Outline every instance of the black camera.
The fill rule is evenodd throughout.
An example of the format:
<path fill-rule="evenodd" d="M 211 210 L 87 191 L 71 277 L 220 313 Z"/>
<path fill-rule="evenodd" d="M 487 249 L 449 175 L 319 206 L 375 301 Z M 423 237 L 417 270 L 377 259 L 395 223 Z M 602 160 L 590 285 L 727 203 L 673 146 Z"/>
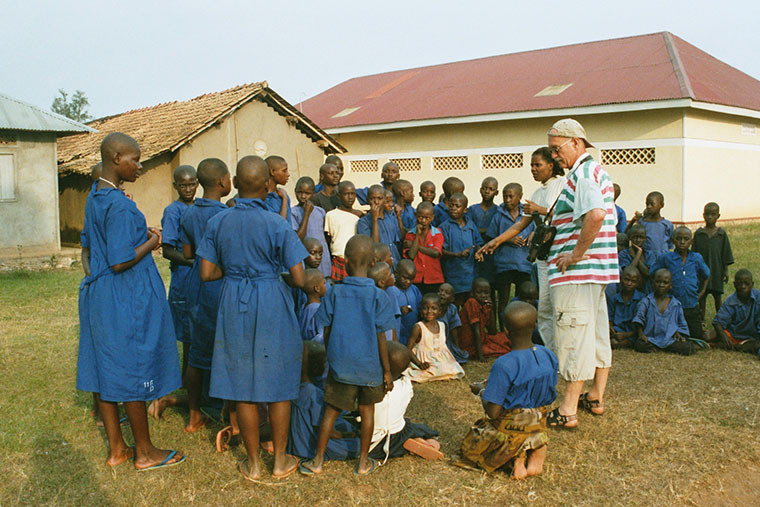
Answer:
<path fill-rule="evenodd" d="M 546 225 L 538 212 L 532 212 L 532 218 L 536 227 L 529 249 L 527 260 L 532 263 L 537 259 L 542 260 L 547 260 L 550 249 L 557 232 L 556 227 Z"/>

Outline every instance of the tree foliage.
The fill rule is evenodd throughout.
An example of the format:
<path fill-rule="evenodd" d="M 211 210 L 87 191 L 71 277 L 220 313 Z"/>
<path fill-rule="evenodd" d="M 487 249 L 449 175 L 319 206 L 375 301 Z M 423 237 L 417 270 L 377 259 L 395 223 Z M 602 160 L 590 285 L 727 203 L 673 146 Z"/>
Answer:
<path fill-rule="evenodd" d="M 86 122 L 92 118 L 87 109 L 89 102 L 83 91 L 77 89 L 71 97 L 64 89 L 58 89 L 59 96 L 55 97 L 51 107 L 52 111 L 76 121 L 81 122 Z"/>

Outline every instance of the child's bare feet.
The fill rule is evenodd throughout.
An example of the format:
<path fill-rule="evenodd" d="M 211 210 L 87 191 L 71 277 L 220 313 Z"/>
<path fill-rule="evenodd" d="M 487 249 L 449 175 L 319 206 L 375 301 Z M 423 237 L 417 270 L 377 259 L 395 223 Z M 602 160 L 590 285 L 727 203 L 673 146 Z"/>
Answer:
<path fill-rule="evenodd" d="M 168 395 L 154 401 L 148 406 L 147 412 L 148 416 L 152 417 L 157 420 L 163 419 L 163 413 L 167 407 L 175 405 L 177 401 L 175 396 Z"/>
<path fill-rule="evenodd" d="M 525 465 L 526 457 L 518 457 L 520 458 L 515 458 L 514 462 L 513 471 L 511 478 L 517 480 L 525 479 L 528 475 Z"/>
<path fill-rule="evenodd" d="M 543 446 L 528 453 L 527 464 L 527 476 L 533 476 L 540 475 L 543 470 L 543 466 L 547 452 L 547 445 L 543 445 Z"/>
<path fill-rule="evenodd" d="M 317 475 L 322 473 L 322 460 L 317 460 L 316 458 L 314 459 L 301 462 L 299 469 L 299 472 L 304 475 Z"/>
<path fill-rule="evenodd" d="M 239 463 L 238 468 L 244 478 L 249 481 L 255 481 L 261 478 L 262 475 L 261 464 L 260 460 L 258 460 L 252 465 L 247 457 Z"/>
<path fill-rule="evenodd" d="M 183 451 L 165 450 L 153 448 L 151 452 L 135 457 L 135 469 L 139 471 L 147 470 L 148 469 L 169 466 L 179 463 L 185 459 Z"/>
<path fill-rule="evenodd" d="M 187 433 L 193 433 L 198 431 L 207 425 L 207 421 L 200 411 L 191 410 L 189 420 L 186 426 L 183 431 Z"/>
<path fill-rule="evenodd" d="M 114 468 L 129 460 L 134 458 L 135 454 L 135 447 L 126 447 L 114 451 L 112 450 L 107 459 L 106 464 L 108 467 Z"/>
<path fill-rule="evenodd" d="M 286 453 L 282 464 L 278 466 L 277 462 L 273 468 L 272 477 L 276 479 L 283 479 L 289 476 L 295 472 L 299 469 L 300 461 L 297 457 L 287 454 Z"/>

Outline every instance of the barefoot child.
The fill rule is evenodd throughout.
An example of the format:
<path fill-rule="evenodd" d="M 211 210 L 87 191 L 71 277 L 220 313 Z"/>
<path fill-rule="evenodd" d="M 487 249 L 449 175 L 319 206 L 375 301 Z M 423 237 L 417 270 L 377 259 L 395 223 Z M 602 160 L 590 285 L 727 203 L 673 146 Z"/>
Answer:
<path fill-rule="evenodd" d="M 182 343 L 182 368 L 183 374 L 187 365 L 190 344 L 190 315 L 186 304 L 187 290 L 187 280 L 193 261 L 185 258 L 182 253 L 182 245 L 180 237 L 180 228 L 181 218 L 194 202 L 198 182 L 195 168 L 188 165 L 181 165 L 174 170 L 173 177 L 173 185 L 178 194 L 178 198 L 165 208 L 161 221 L 162 231 L 162 250 L 164 258 L 170 261 L 171 279 L 168 298 L 177 339 Z"/>
<path fill-rule="evenodd" d="M 439 288 L 438 293 L 441 303 L 441 312 L 439 319 L 445 324 L 446 340 L 446 344 L 454 357 L 459 364 L 463 364 L 467 363 L 469 355 L 466 351 L 461 350 L 459 346 L 459 330 L 461 327 L 461 322 L 458 309 L 454 302 L 454 289 L 452 285 L 448 283 L 443 283 Z"/>
<path fill-rule="evenodd" d="M 210 372 L 214 343 L 221 285 L 220 281 L 202 282 L 200 278 L 201 257 L 196 257 L 195 253 L 205 234 L 208 221 L 217 214 L 228 209 L 220 200 L 231 192 L 230 174 L 226 165 L 221 159 L 211 158 L 200 161 L 197 173 L 198 179 L 203 189 L 203 197 L 195 199 L 195 204 L 188 209 L 182 219 L 180 230 L 184 256 L 194 260 L 188 280 L 187 300 L 191 323 L 190 329 L 191 341 L 184 381 L 187 391 L 190 416 L 184 431 L 189 433 L 197 431 L 205 426 L 206 422 L 200 411 L 204 372 Z"/>
<path fill-rule="evenodd" d="M 401 239 L 398 218 L 385 210 L 385 189 L 380 185 L 374 185 L 368 188 L 367 198 L 370 205 L 370 212 L 359 219 L 356 225 L 356 233 L 370 236 L 374 242 L 380 242 L 388 245 L 391 251 L 393 262 L 396 263 L 400 260 L 400 255 L 398 246 Z"/>
<path fill-rule="evenodd" d="M 422 295 L 417 286 L 413 284 L 416 274 L 416 268 L 414 263 L 408 259 L 402 259 L 395 268 L 395 286 L 387 288 L 390 296 L 391 294 L 391 301 L 395 300 L 401 314 L 400 321 L 400 326 L 397 331 L 399 342 L 405 345 L 408 341 L 411 332 L 417 321 L 418 311 L 419 305 L 422 299 Z"/>
<path fill-rule="evenodd" d="M 441 262 L 445 280 L 455 287 L 455 304 L 460 307 L 467 298 L 475 276 L 475 251 L 484 244 L 475 223 L 465 215 L 467 208 L 467 197 L 461 193 L 456 193 L 449 198 L 449 219 L 439 226 L 444 238 Z"/>
<path fill-rule="evenodd" d="M 746 269 L 741 269 L 736 272 L 734 280 L 735 293 L 728 297 L 717 313 L 713 321 L 714 333 L 711 333 L 710 340 L 714 343 L 721 344 L 729 349 L 756 354 L 760 348 L 760 291 L 755 289 L 751 272 Z"/>
<path fill-rule="evenodd" d="M 338 188 L 338 194 L 340 205 L 326 214 L 325 219 L 325 231 L 330 247 L 332 265 L 331 278 L 336 282 L 342 281 L 347 275 L 344 254 L 346 244 L 356 233 L 359 218 L 353 208 L 355 200 L 355 188 L 353 183 L 349 181 L 342 181 Z"/>
<path fill-rule="evenodd" d="M 441 312 L 441 306 L 438 294 L 425 294 L 422 299 L 419 312 L 421 321 L 414 327 L 407 345 L 411 353 L 412 368 L 407 372 L 413 382 L 425 382 L 439 380 L 449 380 L 464 377 L 464 372 L 451 353 L 446 345 L 446 338 L 445 325 L 438 320 Z"/>
<path fill-rule="evenodd" d="M 152 470 L 181 463 L 186 458 L 181 451 L 159 449 L 153 446 L 150 438 L 145 401 L 159 398 L 180 387 L 180 368 L 177 356 L 176 339 L 164 286 L 150 252 L 161 245 L 160 232 L 146 227 L 145 217 L 119 188 L 123 181 L 134 182 L 141 168 L 139 146 L 135 140 L 123 133 L 111 133 L 101 142 L 102 176 L 88 196 L 84 231 L 89 243 L 89 273 L 80 286 L 80 340 L 77 370 L 77 389 L 100 394 L 99 407 L 108 440 L 109 454 L 105 464 L 113 468 L 132 458 L 137 471 Z M 133 448 L 126 445 L 119 423 L 117 402 L 123 402 L 136 444 Z"/>
<path fill-rule="evenodd" d="M 480 392 L 486 416 L 476 422 L 465 437 L 461 445 L 461 459 L 454 464 L 465 467 L 478 467 L 488 472 L 512 467 L 512 478 L 518 479 L 541 474 L 547 450 L 548 439 L 545 414 L 556 397 L 558 360 L 548 348 L 532 344 L 531 337 L 536 324 L 537 311 L 533 306 L 523 302 L 512 302 L 507 307 L 503 317 L 514 347 L 512 352 L 496 360 L 491 369 L 486 386 Z"/>
<path fill-rule="evenodd" d="M 292 223 L 290 202 L 290 198 L 282 187 L 287 184 L 289 177 L 288 165 L 284 157 L 273 155 L 266 158 L 266 162 L 269 168 L 270 178 L 269 176 L 268 192 L 264 202 L 270 210 L 285 219 L 290 224 Z"/>
<path fill-rule="evenodd" d="M 358 408 L 361 417 L 360 446 L 359 462 L 354 473 L 362 476 L 373 471 L 378 464 L 368 456 L 374 423 L 374 404 L 382 400 L 384 396 L 392 387 L 385 332 L 394 326 L 393 316 L 386 295 L 366 276 L 373 259 L 373 241 L 366 235 L 357 235 L 349 240 L 345 248 L 347 276 L 342 283 L 333 287 L 323 300 L 317 316 L 318 324 L 324 326 L 324 337 L 330 369 L 326 382 L 324 398 L 325 405 L 314 458 L 301 464 L 300 471 L 306 475 L 321 474 L 328 442 L 336 420 L 342 410 L 352 411 Z"/>
<path fill-rule="evenodd" d="M 471 296 L 465 303 L 460 311 L 460 318 L 462 325 L 459 333 L 460 347 L 469 354 L 469 358 L 482 361 L 487 357 L 498 357 L 509 352 L 511 348 L 510 341 L 504 332 L 497 331 L 492 302 L 490 298 L 491 290 L 490 284 L 484 278 L 476 278 L 473 282 Z"/>
<path fill-rule="evenodd" d="M 710 270 L 710 276 L 705 296 L 700 301 L 701 320 L 704 321 L 706 306 L 707 295 L 712 294 L 716 313 L 720 310 L 724 283 L 728 283 L 728 266 L 734 263 L 734 260 L 728 236 L 724 230 L 715 224 L 720 216 L 720 209 L 717 203 L 711 202 L 705 205 L 703 215 L 705 222 L 705 227 L 701 227 L 695 232 L 692 247 L 692 251 L 700 254 Z"/>
<path fill-rule="evenodd" d="M 661 210 L 664 206 L 664 197 L 662 193 L 655 191 L 647 195 L 645 203 L 646 207 L 643 214 L 637 211 L 629 223 L 626 233 L 634 223 L 639 223 L 646 228 L 647 239 L 643 249 L 657 256 L 667 252 L 673 247 L 673 235 L 674 231 L 673 224 L 668 220 L 661 216 Z"/>
<path fill-rule="evenodd" d="M 633 322 L 639 303 L 644 296 L 638 289 L 641 279 L 641 273 L 633 266 L 629 264 L 622 272 L 620 286 L 622 291 L 615 293 L 612 297 L 607 299 L 608 313 L 610 332 L 610 341 L 612 348 L 631 348 L 637 336 L 637 332 Z"/>
<path fill-rule="evenodd" d="M 285 478 L 298 469 L 298 459 L 286 454 L 290 412 L 290 401 L 298 397 L 301 368 L 302 342 L 290 291 L 280 277 L 281 268 L 289 270 L 294 285 L 301 287 L 304 283 L 303 261 L 308 255 L 289 223 L 271 213 L 264 202 L 268 190 L 269 168 L 264 160 L 255 156 L 245 156 L 238 162 L 234 183 L 240 194 L 235 207 L 215 216 L 208 222 L 207 232 L 196 253 L 202 259 L 201 280 L 205 282 L 222 279 L 222 285 L 211 372 L 210 395 L 222 399 L 235 401 L 240 430 L 248 456 L 237 467 L 246 480 L 258 480 L 263 472 L 259 452 L 259 417 L 258 404 L 268 403 L 274 443 L 273 478 Z"/>
<path fill-rule="evenodd" d="M 431 224 L 434 214 L 433 205 L 425 201 L 418 205 L 416 216 L 417 222 L 416 226 L 407 232 L 404 243 L 404 256 L 413 260 L 416 268 L 416 275 L 414 281 L 421 293 L 437 292 L 438 286 L 445 281 L 442 272 L 440 260 L 444 239 L 439 229 Z"/>
<path fill-rule="evenodd" d="M 291 219 L 293 227 L 302 241 L 307 237 L 316 238 L 322 246 L 323 255 L 320 264 L 319 269 L 325 277 L 331 276 L 331 262 L 329 249 L 324 233 L 325 210 L 320 207 L 313 204 L 311 198 L 314 194 L 314 182 L 310 177 L 306 176 L 301 178 L 296 182 L 295 193 L 298 204 L 291 208 Z"/>

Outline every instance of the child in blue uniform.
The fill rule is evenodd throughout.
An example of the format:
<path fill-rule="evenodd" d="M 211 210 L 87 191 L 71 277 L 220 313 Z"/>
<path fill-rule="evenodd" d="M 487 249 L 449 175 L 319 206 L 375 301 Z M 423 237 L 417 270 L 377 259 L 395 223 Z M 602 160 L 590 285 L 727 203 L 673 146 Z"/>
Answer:
<path fill-rule="evenodd" d="M 395 182 L 399 180 L 400 174 L 399 166 L 395 162 L 389 161 L 384 164 L 381 170 L 381 181 L 379 185 L 385 190 L 392 191 L 393 185 Z M 371 205 L 369 194 L 371 187 L 356 188 L 356 200 L 362 205 Z"/>
<path fill-rule="evenodd" d="M 385 189 L 379 185 L 373 185 L 368 189 L 367 198 L 370 205 L 370 212 L 359 219 L 356 226 L 356 233 L 369 236 L 375 241 L 389 245 L 394 264 L 400 260 L 399 243 L 401 239 L 397 216 L 385 211 Z"/>
<path fill-rule="evenodd" d="M 639 352 L 649 353 L 659 350 L 670 352 L 682 355 L 690 355 L 696 352 L 696 345 L 687 340 L 689 329 L 683 313 L 682 305 L 677 299 L 668 295 L 672 287 L 671 273 L 666 268 L 660 268 L 654 271 L 653 280 L 653 293 L 643 298 L 640 302 L 633 320 L 637 338 L 634 343 L 634 349 Z"/>
<path fill-rule="evenodd" d="M 728 266 L 734 263 L 734 260 L 728 236 L 724 230 L 716 225 L 717 221 L 720 216 L 720 209 L 718 203 L 710 202 L 705 205 L 703 212 L 705 226 L 700 228 L 695 232 L 692 247 L 692 251 L 701 255 L 710 269 L 710 276 L 705 296 L 700 301 L 701 318 L 704 322 L 707 296 L 712 294 L 716 313 L 720 310 L 724 284 L 728 282 Z"/>
<path fill-rule="evenodd" d="M 165 208 L 161 221 L 162 229 L 162 248 L 163 256 L 170 261 L 171 279 L 168 298 L 177 339 L 182 343 L 182 368 L 184 373 L 187 364 L 190 345 L 190 316 L 186 301 L 187 293 L 187 281 L 193 261 L 183 257 L 180 230 L 181 218 L 193 203 L 198 183 L 195 169 L 188 165 L 181 165 L 174 170 L 173 177 L 173 185 L 178 194 L 178 198 Z"/>
<path fill-rule="evenodd" d="M 418 309 L 422 298 L 422 294 L 417 286 L 412 283 L 416 275 L 416 268 L 413 262 L 408 259 L 403 259 L 396 265 L 395 274 L 396 285 L 387 289 L 392 297 L 391 301 L 395 300 L 398 305 L 401 313 L 400 324 L 400 328 L 398 332 L 399 343 L 406 344 L 413 328 L 418 320 Z"/>
<path fill-rule="evenodd" d="M 269 168 L 269 175 L 268 192 L 264 201 L 267 207 L 273 212 L 285 219 L 290 224 L 292 223 L 290 198 L 282 187 L 287 184 L 289 177 L 288 165 L 284 157 L 273 155 L 266 158 L 266 162 Z"/>
<path fill-rule="evenodd" d="M 445 280 L 455 287 L 455 305 L 460 306 L 466 301 L 475 276 L 475 251 L 484 244 L 476 224 L 465 215 L 467 208 L 467 197 L 461 193 L 455 193 L 449 199 L 449 219 L 439 226 L 444 238 L 441 262 Z"/>
<path fill-rule="evenodd" d="M 612 297 L 607 299 L 608 313 L 610 332 L 610 341 L 612 348 L 629 348 L 633 346 L 637 333 L 633 321 L 639 303 L 644 296 L 638 289 L 641 279 L 641 275 L 638 269 L 629 265 L 622 272 L 620 285 L 622 291 L 615 293 Z"/>
<path fill-rule="evenodd" d="M 701 313 L 699 306 L 699 299 L 704 295 L 710 275 L 710 271 L 699 253 L 689 252 L 692 242 L 692 233 L 686 226 L 679 226 L 673 234 L 673 240 L 675 247 L 675 251 L 660 255 L 652 268 L 653 272 L 660 268 L 667 268 L 671 273 L 673 287 L 671 291 L 672 295 L 676 297 L 683 306 L 683 312 L 689 328 L 689 336 L 699 339 L 703 338 Z"/>
<path fill-rule="evenodd" d="M 483 179 L 480 189 L 481 201 L 468 207 L 467 215 L 477 226 L 482 239 L 484 239 L 491 221 L 498 211 L 498 206 L 493 202 L 498 193 L 498 182 L 496 178 L 492 177 L 487 177 Z M 486 278 L 493 287 L 495 283 L 495 267 L 493 263 L 493 256 L 485 256 L 483 261 L 476 264 L 476 270 L 477 276 Z M 496 299 L 494 294 L 492 299 Z"/>
<path fill-rule="evenodd" d="M 496 282 L 495 286 L 499 301 L 498 306 L 500 316 L 507 304 L 512 285 L 516 288 L 523 282 L 530 279 L 531 265 L 527 260 L 529 247 L 527 239 L 536 228 L 532 221 L 529 226 L 512 239 L 498 247 L 493 255 L 496 274 Z M 521 199 L 523 194 L 522 187 L 519 183 L 508 183 L 503 190 L 504 203 L 498 207 L 498 212 L 492 220 L 486 233 L 488 239 L 496 238 L 523 218 Z M 499 325 L 503 329 L 503 322 Z"/>
<path fill-rule="evenodd" d="M 106 464 L 112 468 L 132 458 L 137 471 L 149 470 L 181 463 L 186 457 L 179 451 L 156 449 L 150 439 L 145 401 L 159 398 L 180 387 L 180 367 L 177 355 L 176 339 L 164 286 L 150 252 L 161 245 L 160 232 L 146 227 L 145 217 L 120 189 L 122 181 L 135 182 L 141 167 L 139 146 L 135 140 L 123 133 L 113 133 L 106 136 L 101 144 L 102 175 L 88 196 L 83 234 L 87 237 L 89 248 L 89 275 L 84 279 L 80 288 L 80 340 L 77 370 L 77 389 L 100 394 L 99 407 L 108 439 L 109 453 Z M 134 449 L 126 445 L 120 428 L 117 402 L 124 402 L 135 443 Z"/>
<path fill-rule="evenodd" d="M 391 251 L 389 246 L 383 243 L 376 242 L 373 246 L 374 254 L 374 259 L 375 263 L 384 262 L 393 269 L 394 263 L 392 258 Z"/>
<path fill-rule="evenodd" d="M 201 280 L 205 282 L 222 279 L 217 328 L 215 338 L 209 394 L 213 397 L 235 401 L 240 429 L 247 450 L 247 459 L 240 463 L 239 470 L 246 480 L 257 480 L 262 474 L 262 464 L 259 455 L 259 416 L 257 404 L 268 403 L 273 436 L 274 454 L 273 478 L 285 478 L 298 468 L 298 459 L 285 453 L 290 415 L 290 400 L 298 397 L 301 369 L 302 342 L 290 292 L 280 276 L 281 268 L 289 270 L 294 285 L 302 288 L 304 281 L 303 260 L 309 255 L 289 223 L 269 211 L 264 202 L 268 189 L 269 169 L 264 159 L 254 156 L 247 156 L 238 161 L 234 183 L 240 194 L 234 207 L 216 215 L 208 222 L 206 235 L 196 253 L 201 259 Z"/>
<path fill-rule="evenodd" d="M 203 197 L 195 199 L 195 204 L 188 209 L 182 219 L 180 230 L 184 256 L 188 259 L 194 259 L 187 285 L 187 301 L 191 323 L 191 341 L 188 362 L 184 377 L 184 383 L 187 390 L 190 416 L 184 431 L 191 433 L 203 428 L 206 423 L 200 410 L 202 392 L 203 372 L 210 372 L 216 328 L 221 281 L 201 282 L 200 277 L 201 259 L 194 254 L 205 234 L 208 221 L 217 214 L 227 209 L 226 205 L 221 202 L 222 198 L 230 193 L 231 187 L 230 175 L 226 164 L 219 159 L 209 158 L 199 162 L 197 175 L 204 192 Z"/>
<path fill-rule="evenodd" d="M 400 308 L 396 301 L 395 296 L 388 292 L 389 288 L 394 286 L 395 282 L 393 271 L 387 263 L 381 261 L 376 263 L 368 271 L 368 277 L 372 279 L 376 287 L 380 289 L 388 298 L 388 304 L 394 317 L 394 327 L 385 332 L 386 339 L 389 341 L 398 341 L 398 326 L 400 322 L 401 314 Z"/>
<path fill-rule="evenodd" d="M 306 176 L 299 179 L 296 184 L 295 193 L 298 204 L 291 208 L 291 217 L 292 225 L 301 240 L 310 237 L 317 239 L 322 246 L 322 250 L 323 254 L 319 268 L 322 273 L 325 277 L 330 277 L 332 268 L 329 248 L 324 233 L 325 210 L 313 203 L 310 198 L 314 195 L 314 182 L 311 177 Z"/>
<path fill-rule="evenodd" d="M 454 287 L 448 283 L 443 283 L 439 288 L 438 293 L 441 303 L 441 316 L 438 318 L 445 324 L 446 338 L 446 343 L 452 354 L 459 364 L 464 364 L 468 362 L 469 354 L 465 351 L 459 348 L 459 328 L 461 328 L 461 321 L 457 307 L 454 303 L 455 295 Z"/>
<path fill-rule="evenodd" d="M 730 349 L 756 354 L 760 348 L 760 291 L 755 289 L 751 272 L 746 269 L 741 269 L 736 272 L 734 279 L 735 293 L 728 297 L 717 313 L 713 321 L 714 330 L 709 339 L 713 343 Z"/>
<path fill-rule="evenodd" d="M 503 316 L 513 347 L 511 352 L 499 358 L 494 362 L 485 386 L 473 383 L 472 388 L 482 399 L 485 416 L 474 424 L 461 444 L 461 458 L 453 464 L 466 468 L 474 468 L 492 472 L 498 469 L 511 469 L 512 478 L 520 479 L 541 474 L 546 456 L 548 439 L 545 414 L 556 397 L 558 360 L 549 349 L 532 343 L 531 336 L 536 325 L 537 311 L 532 305 L 524 302 L 513 302 L 508 305 Z"/>
<path fill-rule="evenodd" d="M 444 196 L 442 201 L 435 205 L 434 212 L 434 218 L 432 223 L 433 227 L 438 227 L 443 223 L 449 219 L 448 211 L 449 200 L 452 195 L 456 193 L 464 193 L 465 189 L 464 183 L 458 177 L 450 177 L 443 181 L 442 185 Z"/>
<path fill-rule="evenodd" d="M 303 290 L 306 296 L 306 303 L 298 316 L 299 326 L 301 333 L 302 340 L 307 341 L 313 340 L 320 343 L 324 343 L 322 327 L 318 326 L 316 319 L 316 315 L 319 309 L 321 303 L 321 299 L 326 294 L 327 290 L 325 279 L 321 272 L 316 269 L 310 268 L 305 270 L 305 280 Z"/>
<path fill-rule="evenodd" d="M 334 286 L 323 300 L 317 318 L 319 324 L 324 326 L 324 334 L 328 360 L 330 367 L 324 394 L 325 408 L 320 427 L 316 453 L 313 459 L 302 464 L 300 470 L 303 474 L 312 475 L 321 473 L 327 445 L 336 420 L 342 410 L 355 410 L 357 405 L 361 417 L 360 444 L 360 458 L 354 473 L 362 475 L 372 472 L 378 463 L 367 456 L 374 426 L 374 404 L 382 400 L 385 393 L 392 388 L 392 383 L 386 345 L 385 331 L 394 327 L 393 315 L 386 295 L 366 276 L 374 257 L 371 237 L 358 234 L 349 240 L 345 249 L 347 276 L 340 285 Z"/>
<path fill-rule="evenodd" d="M 416 225 L 416 220 L 415 209 L 412 205 L 414 198 L 414 187 L 409 181 L 400 179 L 393 184 L 392 190 L 394 194 L 396 205 L 396 213 L 400 214 L 405 231 L 412 228 Z"/>
<path fill-rule="evenodd" d="M 627 233 L 634 223 L 639 223 L 646 228 L 647 239 L 643 250 L 654 253 L 655 257 L 667 252 L 673 247 L 673 235 L 674 231 L 673 224 L 668 220 L 661 216 L 661 210 L 664 206 L 664 197 L 662 193 L 655 191 L 647 195 L 645 203 L 646 207 L 644 213 L 636 212 L 630 222 L 626 231 Z"/>
<path fill-rule="evenodd" d="M 657 260 L 657 256 L 646 249 L 647 232 L 645 227 L 641 224 L 636 223 L 631 226 L 626 234 L 629 239 L 629 246 L 623 250 L 619 250 L 618 261 L 621 273 L 626 267 L 630 265 L 637 268 L 641 275 L 641 284 L 640 288 L 646 293 L 651 292 L 651 283 L 649 282 L 650 272 Z"/>
<path fill-rule="evenodd" d="M 616 211 L 616 215 L 617 221 L 616 229 L 618 233 L 625 233 L 628 225 L 626 212 L 621 207 L 616 204 L 616 202 L 621 193 L 621 187 L 617 183 L 613 183 L 614 195 L 614 199 Z"/>

